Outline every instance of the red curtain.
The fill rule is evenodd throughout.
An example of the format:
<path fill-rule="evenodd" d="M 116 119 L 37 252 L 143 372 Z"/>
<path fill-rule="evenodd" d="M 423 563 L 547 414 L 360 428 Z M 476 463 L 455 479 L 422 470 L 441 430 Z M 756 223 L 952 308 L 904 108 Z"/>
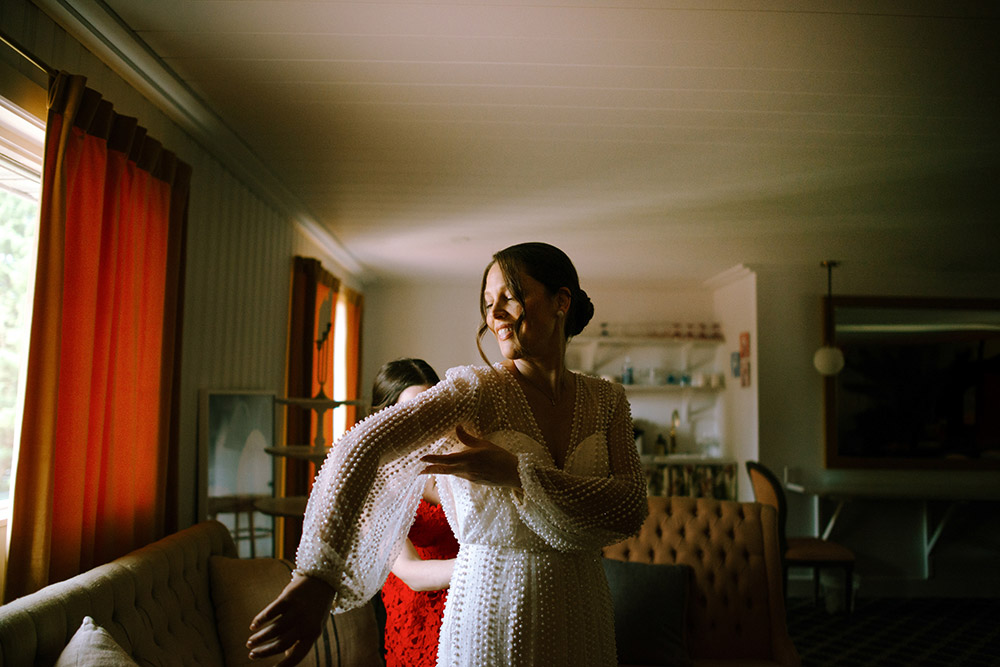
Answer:
<path fill-rule="evenodd" d="M 50 88 L 36 279 L 23 424 L 13 495 L 6 596 L 9 600 L 94 567 L 177 529 L 177 401 L 184 242 L 191 169 L 149 137 L 134 119 L 118 115 L 99 94 L 85 87 L 85 78 L 60 73 Z"/>

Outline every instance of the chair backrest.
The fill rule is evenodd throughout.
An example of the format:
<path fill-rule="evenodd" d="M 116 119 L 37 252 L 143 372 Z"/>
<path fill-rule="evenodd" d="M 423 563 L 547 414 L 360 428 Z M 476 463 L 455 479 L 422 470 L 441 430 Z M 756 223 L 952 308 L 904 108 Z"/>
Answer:
<path fill-rule="evenodd" d="M 604 548 L 604 557 L 623 561 L 656 564 L 682 564 L 691 567 L 691 589 L 688 602 L 689 649 L 693 658 L 704 660 L 751 658 L 759 661 L 772 660 L 780 664 L 800 664 L 787 631 L 782 585 L 781 555 L 778 548 L 776 511 L 760 503 L 742 503 L 705 498 L 671 497 L 649 497 L 650 512 L 639 533 L 625 541 Z"/>
<path fill-rule="evenodd" d="M 779 542 L 783 556 L 787 548 L 787 543 L 785 530 L 787 514 L 787 507 L 786 500 L 781 483 L 769 468 L 757 462 L 747 460 L 746 466 L 756 502 L 774 507 L 778 513 L 778 526 Z"/>

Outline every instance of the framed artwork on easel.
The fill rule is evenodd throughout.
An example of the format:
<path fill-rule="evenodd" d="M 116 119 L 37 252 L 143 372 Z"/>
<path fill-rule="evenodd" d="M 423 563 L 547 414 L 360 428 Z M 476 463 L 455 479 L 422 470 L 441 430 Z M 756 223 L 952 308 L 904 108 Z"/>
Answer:
<path fill-rule="evenodd" d="M 273 496 L 275 460 L 265 450 L 274 446 L 275 432 L 275 393 L 265 391 L 210 390 L 204 389 L 200 393 L 199 416 L 199 517 L 215 518 L 229 527 L 242 557 L 273 556 L 273 518 L 255 510 L 254 503 L 257 499 Z"/>

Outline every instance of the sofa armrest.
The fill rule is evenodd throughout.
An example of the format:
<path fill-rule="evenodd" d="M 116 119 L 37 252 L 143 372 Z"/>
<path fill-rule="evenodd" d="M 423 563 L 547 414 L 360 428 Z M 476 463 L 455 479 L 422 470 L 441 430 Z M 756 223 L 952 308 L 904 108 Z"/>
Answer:
<path fill-rule="evenodd" d="M 87 615 L 109 632 L 119 645 L 137 661 L 158 664 L 164 652 L 169 651 L 186 664 L 222 665 L 222 654 L 215 628 L 215 619 L 209 591 L 208 561 L 211 555 L 235 555 L 236 551 L 228 529 L 217 521 L 206 521 L 164 538 L 113 561 L 0 606 L 0 665 L 52 665 Z"/>

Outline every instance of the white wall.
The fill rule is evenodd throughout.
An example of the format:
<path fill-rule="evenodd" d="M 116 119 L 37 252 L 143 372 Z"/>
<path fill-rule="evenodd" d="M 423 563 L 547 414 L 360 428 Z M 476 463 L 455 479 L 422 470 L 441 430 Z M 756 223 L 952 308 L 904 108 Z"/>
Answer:
<path fill-rule="evenodd" d="M 723 417 L 723 432 L 724 454 L 739 461 L 738 480 L 738 498 L 743 501 L 753 501 L 753 495 L 743 463 L 747 460 L 759 459 L 758 386 L 758 342 L 756 277 L 754 273 L 741 267 L 735 268 L 711 282 L 715 289 L 713 293 L 713 305 L 717 321 L 721 322 L 726 343 L 719 366 L 726 370 L 726 388 L 722 397 L 725 410 Z M 739 352 L 739 335 L 744 332 L 750 333 L 750 386 L 743 386 L 741 379 L 734 377 L 729 367 L 730 355 Z"/>
<path fill-rule="evenodd" d="M 805 483 L 864 483 L 876 488 L 890 485 L 919 490 L 930 484 L 952 483 L 967 491 L 1000 489 L 1000 471 L 880 470 L 829 470 L 824 468 L 822 379 L 812 366 L 812 354 L 821 343 L 821 299 L 826 291 L 826 275 L 817 258 L 816 263 L 757 267 L 759 416 L 761 461 L 781 475 L 785 465 Z M 923 579 L 921 550 L 923 536 L 930 536 L 948 503 L 865 501 L 850 502 L 831 536 L 855 549 L 863 577 L 861 594 L 1000 594 L 1000 575 L 995 567 L 985 565 L 989 554 L 995 560 L 1000 523 L 996 507 L 984 513 L 982 504 L 962 505 L 955 513 L 932 556 L 933 578 Z M 877 266 L 857 266 L 846 260 L 833 273 L 834 294 L 948 297 L 1000 297 L 1000 275 L 968 275 L 959 271 L 933 274 L 917 270 L 903 271 Z M 788 493 L 789 507 L 788 534 L 814 534 L 832 508 L 809 497 Z M 930 523 L 923 521 L 926 506 Z"/>
<path fill-rule="evenodd" d="M 460 365 L 483 363 L 476 348 L 476 332 L 479 325 L 479 276 L 473 276 L 464 284 L 375 284 L 365 290 L 365 307 L 363 317 L 362 394 L 370 399 L 370 388 L 379 367 L 388 360 L 404 357 L 424 358 L 443 378 L 446 369 Z M 495 355 L 495 343 L 486 338 L 483 349 Z"/>

